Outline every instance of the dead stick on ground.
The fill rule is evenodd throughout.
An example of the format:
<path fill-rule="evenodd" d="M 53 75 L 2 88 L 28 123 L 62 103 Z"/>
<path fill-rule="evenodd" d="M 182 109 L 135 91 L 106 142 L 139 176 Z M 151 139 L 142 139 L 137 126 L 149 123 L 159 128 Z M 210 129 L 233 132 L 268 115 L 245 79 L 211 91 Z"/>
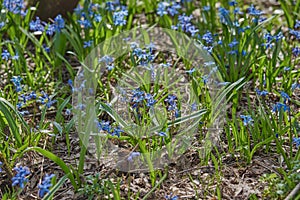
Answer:
<path fill-rule="evenodd" d="M 300 184 L 299 182 L 296 186 L 285 199 L 285 200 L 289 200 L 293 198 L 300 190 Z"/>

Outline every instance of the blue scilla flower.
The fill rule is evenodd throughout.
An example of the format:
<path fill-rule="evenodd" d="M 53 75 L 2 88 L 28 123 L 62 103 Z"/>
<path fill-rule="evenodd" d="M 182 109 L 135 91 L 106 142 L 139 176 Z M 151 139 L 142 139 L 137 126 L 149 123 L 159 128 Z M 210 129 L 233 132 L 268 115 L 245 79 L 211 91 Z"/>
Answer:
<path fill-rule="evenodd" d="M 285 103 L 287 100 L 290 100 L 290 98 L 288 94 L 282 91 L 280 93 L 281 96 L 284 100 Z"/>
<path fill-rule="evenodd" d="M 16 92 L 21 92 L 22 91 L 22 87 L 21 83 L 22 79 L 20 76 L 13 76 L 11 80 L 16 88 Z"/>
<path fill-rule="evenodd" d="M 107 70 L 110 71 L 114 69 L 115 67 L 116 66 L 112 63 L 107 65 L 106 66 Z"/>
<path fill-rule="evenodd" d="M 79 3 L 78 6 L 74 9 L 74 13 L 79 16 L 81 15 L 83 8 Z"/>
<path fill-rule="evenodd" d="M 144 50 L 143 50 L 138 54 L 140 55 L 137 55 L 139 59 L 141 59 L 146 60 L 148 56 L 148 53 Z"/>
<path fill-rule="evenodd" d="M 146 45 L 146 48 L 150 51 L 148 52 L 152 52 L 156 47 L 156 45 L 152 42 L 150 42 L 150 43 Z"/>
<path fill-rule="evenodd" d="M 4 164 L 0 161 L 0 172 L 2 172 L 1 166 Z"/>
<path fill-rule="evenodd" d="M 280 112 L 282 109 L 285 113 L 285 111 L 290 111 L 290 110 L 289 106 L 283 103 L 278 102 L 274 105 L 273 106 L 272 111 L 275 112 Z"/>
<path fill-rule="evenodd" d="M 145 98 L 147 101 L 146 106 L 149 107 L 153 107 L 153 105 L 157 102 L 154 98 L 153 95 L 149 94 L 147 94 L 146 93 Z"/>
<path fill-rule="evenodd" d="M 176 195 L 177 196 L 173 196 L 172 192 L 170 195 L 166 195 L 165 198 L 167 200 L 177 200 L 180 198 Z"/>
<path fill-rule="evenodd" d="M 142 53 L 142 49 L 138 47 L 137 47 L 133 49 L 132 54 L 138 57 L 139 58 Z"/>
<path fill-rule="evenodd" d="M 236 39 L 235 37 L 234 40 L 230 43 L 227 45 L 231 48 L 233 48 L 239 44 L 239 43 Z"/>
<path fill-rule="evenodd" d="M 195 68 L 193 68 L 189 70 L 186 70 L 186 73 L 190 74 L 190 75 L 194 73 L 195 72 Z"/>
<path fill-rule="evenodd" d="M 112 132 L 112 128 L 110 124 L 110 121 L 101 121 L 103 122 L 98 122 L 98 127 L 99 131 L 107 131 L 105 132 L 111 133 Z"/>
<path fill-rule="evenodd" d="M 42 96 L 40 96 L 38 101 L 42 103 L 43 105 L 46 104 L 47 108 L 50 108 L 53 104 L 57 102 L 57 100 L 53 100 L 47 95 L 49 94 L 47 94 L 43 91 L 41 92 Z"/>
<path fill-rule="evenodd" d="M 3 20 L 1 23 L 0 21 L 0 29 L 2 29 L 5 25 L 6 24 Z"/>
<path fill-rule="evenodd" d="M 83 48 L 87 48 L 92 46 L 93 42 L 93 40 L 88 40 L 90 41 L 84 41 Z"/>
<path fill-rule="evenodd" d="M 181 5 L 179 3 L 173 2 L 172 1 L 172 5 L 167 9 L 169 14 L 172 16 L 177 15 L 175 14 L 179 14 L 179 11 L 177 10 L 181 9 Z"/>
<path fill-rule="evenodd" d="M 17 172 L 15 176 L 12 179 L 12 186 L 20 185 L 18 186 L 23 189 L 24 187 L 24 183 L 27 183 L 28 182 L 28 178 L 26 178 L 30 173 L 30 171 L 28 167 L 27 167 L 19 166 L 21 167 L 16 167 L 12 169 Z"/>
<path fill-rule="evenodd" d="M 221 6 L 218 10 L 218 14 L 220 18 L 221 23 L 226 24 L 230 24 L 230 16 L 229 18 L 230 11 L 222 7 Z"/>
<path fill-rule="evenodd" d="M 220 7 L 218 11 L 219 11 L 219 15 L 223 17 L 229 16 L 230 12 L 230 11 L 222 7 Z"/>
<path fill-rule="evenodd" d="M 238 53 L 238 51 L 236 50 L 235 50 L 228 51 L 228 54 L 231 55 L 237 55 Z"/>
<path fill-rule="evenodd" d="M 50 53 L 50 47 L 45 44 L 42 45 L 44 50 L 46 51 L 44 52 Z"/>
<path fill-rule="evenodd" d="M 161 16 L 168 14 L 167 10 L 166 9 L 168 4 L 165 2 L 159 2 L 158 5 L 157 9 L 157 13 L 160 17 Z"/>
<path fill-rule="evenodd" d="M 74 85 L 73 87 L 73 82 L 70 78 L 67 82 L 68 84 L 71 88 L 72 92 L 76 91 L 75 90 Z"/>
<path fill-rule="evenodd" d="M 291 29 L 290 28 L 289 33 L 294 36 L 295 36 L 297 40 L 300 40 L 300 31 L 295 30 Z"/>
<path fill-rule="evenodd" d="M 300 28 L 300 20 L 296 20 L 294 27 L 295 29 Z"/>
<path fill-rule="evenodd" d="M 102 21 L 102 16 L 99 14 L 95 14 L 94 17 L 94 21 L 98 23 Z"/>
<path fill-rule="evenodd" d="M 100 62 L 104 62 L 105 64 L 109 64 L 113 62 L 114 60 L 114 58 L 112 56 L 106 55 L 104 56 L 97 61 Z"/>
<path fill-rule="evenodd" d="M 163 131 L 161 131 L 157 134 L 161 137 L 167 137 L 167 133 Z"/>
<path fill-rule="evenodd" d="M 2 60 L 6 60 L 6 61 L 10 59 L 11 56 L 9 52 L 7 51 L 9 50 L 4 49 L 1 54 Z"/>
<path fill-rule="evenodd" d="M 12 55 L 12 60 L 19 60 L 19 56 L 17 51 L 13 57 Z"/>
<path fill-rule="evenodd" d="M 236 6 L 237 4 L 238 3 L 234 0 L 235 1 L 230 1 L 229 4 L 229 6 Z"/>
<path fill-rule="evenodd" d="M 28 95 L 30 99 L 36 99 L 37 97 L 36 93 L 33 91 Z"/>
<path fill-rule="evenodd" d="M 25 105 L 27 101 L 31 99 L 29 95 L 22 94 L 19 96 L 19 100 L 22 100 Z"/>
<path fill-rule="evenodd" d="M 300 54 L 300 47 L 294 47 L 296 48 L 292 48 L 292 54 L 296 57 L 298 57 Z"/>
<path fill-rule="evenodd" d="M 45 194 L 49 192 L 49 188 L 52 186 L 51 181 L 51 179 L 56 175 L 52 174 L 50 175 L 46 174 L 41 184 L 38 185 L 39 191 L 39 197 L 43 198 Z"/>
<path fill-rule="evenodd" d="M 22 9 L 24 8 L 24 4 L 23 0 L 4 0 L 2 4 L 2 6 L 8 10 L 9 11 L 15 14 L 21 14 Z"/>
<path fill-rule="evenodd" d="M 212 53 L 213 47 L 214 46 L 203 46 L 203 50 L 205 50 L 209 53 Z"/>
<path fill-rule="evenodd" d="M 30 112 L 26 110 L 22 111 L 19 111 L 19 113 L 23 116 L 30 114 Z"/>
<path fill-rule="evenodd" d="M 22 80 L 23 79 L 19 76 L 13 76 L 11 80 L 15 86 L 20 85 L 20 84 Z"/>
<path fill-rule="evenodd" d="M 242 33 L 251 28 L 249 27 L 251 26 L 247 26 L 243 27 L 240 27 L 238 30 L 238 34 Z"/>
<path fill-rule="evenodd" d="M 135 108 L 140 104 L 138 103 L 141 103 L 145 98 L 145 92 L 140 90 L 139 88 L 137 89 L 132 91 L 133 93 L 132 97 L 131 98 L 131 102 L 134 103 L 132 107 Z"/>
<path fill-rule="evenodd" d="M 79 20 L 76 21 L 81 25 L 79 26 L 83 27 L 85 29 L 91 28 L 92 26 L 91 22 L 89 21 L 91 20 L 85 19 L 87 18 L 83 17 Z"/>
<path fill-rule="evenodd" d="M 246 50 L 242 50 L 242 56 L 246 56 L 247 55 L 247 51 Z"/>
<path fill-rule="evenodd" d="M 133 152 L 131 153 L 130 153 L 129 157 L 126 159 L 131 162 L 132 162 L 134 158 L 140 156 L 140 152 Z"/>
<path fill-rule="evenodd" d="M 255 9 L 255 8 L 253 4 L 251 4 L 251 5 L 247 10 L 250 15 L 255 16 L 260 16 L 264 13 L 262 11 Z"/>
<path fill-rule="evenodd" d="M 259 22 L 260 23 L 265 21 L 266 20 L 268 19 L 265 17 L 260 17 L 257 19 L 258 18 L 253 19 L 253 22 L 256 22 L 254 23 Z M 258 20 L 258 21 L 257 22 L 257 20 Z"/>
<path fill-rule="evenodd" d="M 254 90 L 256 91 L 257 95 L 262 96 L 266 96 L 268 93 L 268 91 L 262 90 L 264 91 L 260 91 L 259 89 Z"/>
<path fill-rule="evenodd" d="M 105 6 L 106 10 L 110 11 L 114 11 L 115 9 L 115 3 L 111 1 L 107 1 Z"/>
<path fill-rule="evenodd" d="M 45 28 L 45 23 L 41 21 L 39 17 L 36 17 L 36 20 L 32 20 L 29 24 L 29 27 L 31 31 L 39 31 L 43 32 Z"/>
<path fill-rule="evenodd" d="M 231 83 L 232 82 L 217 82 L 217 85 L 220 86 L 225 86 Z"/>
<path fill-rule="evenodd" d="M 293 83 L 291 87 L 292 92 L 293 91 L 298 88 L 300 88 L 300 84 L 296 82 L 297 83 Z"/>
<path fill-rule="evenodd" d="M 188 16 L 186 16 L 185 12 L 183 15 L 179 15 L 178 18 L 179 24 L 178 22 L 177 27 L 180 27 L 182 31 L 187 32 L 189 32 L 189 27 L 192 26 L 191 21 L 193 17 L 192 15 Z"/>
<path fill-rule="evenodd" d="M 178 30 L 178 26 L 176 25 L 171 25 L 171 29 L 174 30 Z"/>
<path fill-rule="evenodd" d="M 18 110 L 21 109 L 24 104 L 22 102 L 18 102 L 16 105 L 16 106 Z"/>
<path fill-rule="evenodd" d="M 158 65 L 161 67 L 166 67 L 166 68 L 171 66 L 171 63 L 167 62 L 168 63 L 162 63 Z"/>
<path fill-rule="evenodd" d="M 60 32 L 65 26 L 65 22 L 61 15 L 60 14 L 56 16 L 54 20 L 54 25 L 56 32 Z"/>
<path fill-rule="evenodd" d="M 276 42 L 277 42 L 282 39 L 284 38 L 284 36 L 282 32 L 280 32 L 276 35 L 274 35 L 274 38 Z"/>
<path fill-rule="evenodd" d="M 266 42 L 268 43 L 264 43 L 261 45 L 266 47 L 266 49 L 271 49 L 273 46 L 274 45 L 270 42 Z"/>
<path fill-rule="evenodd" d="M 107 69 L 110 71 L 115 67 L 114 62 L 113 64 L 114 58 L 112 56 L 106 55 L 104 56 L 98 60 L 99 64 L 100 62 L 105 63 Z"/>
<path fill-rule="evenodd" d="M 125 19 L 128 13 L 121 10 L 122 11 L 114 12 L 113 15 L 113 19 L 114 25 L 119 26 L 121 26 L 126 25 L 127 21 L 126 19 Z"/>
<path fill-rule="evenodd" d="M 177 103 L 175 102 L 171 102 L 173 103 L 170 103 L 168 107 L 168 111 L 176 111 L 177 109 Z"/>
<path fill-rule="evenodd" d="M 175 102 L 176 99 L 177 101 L 177 97 L 175 95 L 172 94 L 168 95 L 168 96 L 165 100 L 165 102 L 167 102 L 171 104 L 171 103 Z"/>
<path fill-rule="evenodd" d="M 215 65 L 217 64 L 213 61 L 207 61 L 209 62 L 204 62 L 204 67 Z"/>
<path fill-rule="evenodd" d="M 68 109 L 68 107 L 65 111 L 65 115 L 70 116 L 72 113 L 71 109 Z"/>
<path fill-rule="evenodd" d="M 101 6 L 97 3 L 90 3 L 88 7 L 88 14 L 91 18 L 95 15 L 95 11 L 97 11 L 100 7 Z"/>
<path fill-rule="evenodd" d="M 191 110 L 192 112 L 197 110 L 197 106 L 198 107 L 196 102 L 195 102 L 191 104 Z"/>
<path fill-rule="evenodd" d="M 296 138 L 293 138 L 293 143 L 295 143 L 297 148 L 299 148 L 300 146 L 300 137 Z"/>
<path fill-rule="evenodd" d="M 210 11 L 211 7 L 209 6 L 203 6 L 203 11 Z"/>
<path fill-rule="evenodd" d="M 139 47 L 139 44 L 136 42 L 131 42 L 130 44 L 130 48 L 134 50 Z"/>
<path fill-rule="evenodd" d="M 116 136 L 115 135 L 118 137 L 120 137 L 120 133 L 123 133 L 125 131 L 123 130 L 119 127 L 116 127 L 116 129 L 115 127 L 111 133 L 112 136 Z"/>
<path fill-rule="evenodd" d="M 232 22 L 233 24 L 233 26 L 238 27 L 240 27 L 240 23 L 236 20 Z"/>
<path fill-rule="evenodd" d="M 55 33 L 56 29 L 55 31 L 55 25 L 53 24 L 49 24 L 46 28 L 46 34 L 50 36 L 51 36 Z"/>
<path fill-rule="evenodd" d="M 253 124 L 253 120 L 251 116 L 249 115 L 240 115 L 240 116 L 243 120 L 244 127 L 245 126 L 249 125 L 248 124 L 252 125 Z"/>
<path fill-rule="evenodd" d="M 233 13 L 236 14 L 240 14 L 240 15 L 244 14 L 242 11 L 241 12 L 239 7 L 235 7 Z"/>
<path fill-rule="evenodd" d="M 203 75 L 201 78 L 204 84 L 206 85 L 208 83 L 210 76 L 208 75 Z"/>
<path fill-rule="evenodd" d="M 195 34 L 199 32 L 198 28 L 197 30 L 196 27 L 193 25 L 191 25 L 187 27 L 187 32 L 191 33 L 191 36 L 195 36 Z"/>
<path fill-rule="evenodd" d="M 266 41 L 267 42 L 271 42 L 273 39 L 278 38 L 279 39 L 280 34 L 278 37 L 277 35 L 273 36 L 269 33 L 265 33 L 267 34 L 264 34 L 264 38 Z"/>
<path fill-rule="evenodd" d="M 213 38 L 213 34 L 211 32 L 207 31 L 202 37 L 202 41 L 203 39 L 206 43 L 210 44 L 213 43 L 214 39 Z"/>
<path fill-rule="evenodd" d="M 188 16 L 184 13 L 183 14 L 178 16 L 178 20 L 182 23 L 188 23 L 192 20 L 193 16 L 192 15 Z"/>

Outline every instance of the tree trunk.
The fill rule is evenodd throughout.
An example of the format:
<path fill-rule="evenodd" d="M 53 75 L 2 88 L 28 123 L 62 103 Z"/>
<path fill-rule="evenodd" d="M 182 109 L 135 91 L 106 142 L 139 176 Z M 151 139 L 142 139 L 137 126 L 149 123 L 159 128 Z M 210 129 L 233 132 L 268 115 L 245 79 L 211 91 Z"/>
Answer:
<path fill-rule="evenodd" d="M 36 16 L 38 16 L 41 20 L 46 21 L 47 21 L 54 18 L 59 14 L 60 14 L 65 17 L 66 17 L 68 12 L 72 13 L 74 9 L 77 5 L 79 1 L 80 0 L 31 0 L 29 5 L 34 6 L 38 3 L 38 7 L 36 12 Z"/>

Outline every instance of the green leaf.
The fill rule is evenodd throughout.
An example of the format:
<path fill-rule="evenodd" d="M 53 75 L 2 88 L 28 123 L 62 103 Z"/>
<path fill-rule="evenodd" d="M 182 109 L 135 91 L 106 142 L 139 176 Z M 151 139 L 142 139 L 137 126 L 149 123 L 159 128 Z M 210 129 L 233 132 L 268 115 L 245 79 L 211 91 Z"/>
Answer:
<path fill-rule="evenodd" d="M 22 139 L 20 134 L 18 125 L 17 125 L 16 121 L 13 116 L 11 111 L 7 108 L 9 107 L 14 111 L 17 116 L 18 114 L 18 112 L 9 102 L 2 98 L 0 98 L 0 112 L 2 112 L 5 118 L 6 119 L 9 126 L 12 134 L 14 135 L 14 139 L 16 140 L 17 144 L 18 147 L 22 146 Z"/>
<path fill-rule="evenodd" d="M 61 136 L 61 133 L 62 135 L 63 130 L 62 126 L 58 123 L 54 121 L 53 124 L 56 128 Z"/>
<path fill-rule="evenodd" d="M 70 96 L 64 100 L 62 104 L 60 104 L 57 110 L 57 113 L 55 119 L 58 123 L 63 116 L 62 115 L 63 108 L 64 109 L 69 102 L 71 98 L 71 96 Z"/>
<path fill-rule="evenodd" d="M 59 166 L 61 167 L 61 169 L 69 176 L 67 176 L 70 180 L 75 190 L 79 189 L 78 188 L 78 186 L 75 181 L 74 176 L 72 172 L 69 168 L 69 167 L 64 161 L 54 154 L 53 153 L 39 147 L 28 147 L 23 153 L 27 152 L 28 151 L 35 151 L 42 154 L 44 156 L 48 158 L 54 162 Z"/>

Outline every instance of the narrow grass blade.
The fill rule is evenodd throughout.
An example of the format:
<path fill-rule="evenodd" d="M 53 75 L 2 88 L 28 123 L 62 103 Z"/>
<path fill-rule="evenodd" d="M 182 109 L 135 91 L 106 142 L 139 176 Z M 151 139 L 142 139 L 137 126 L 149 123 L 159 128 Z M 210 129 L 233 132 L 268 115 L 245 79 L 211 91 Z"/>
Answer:
<path fill-rule="evenodd" d="M 66 175 L 62 177 L 59 181 L 60 182 L 57 182 L 47 194 L 43 199 L 44 200 L 50 200 L 52 199 L 54 194 L 56 193 L 54 192 L 57 192 L 60 187 L 64 184 L 67 179 L 69 175 L 70 174 L 66 174 Z"/>
<path fill-rule="evenodd" d="M 22 145 L 22 138 L 20 133 L 19 130 L 18 126 L 15 119 L 14 118 L 11 111 L 8 109 L 8 105 L 11 105 L 10 108 L 13 108 L 13 106 L 8 102 L 4 99 L 2 98 L 0 98 L 0 112 L 2 112 L 5 118 L 6 119 L 9 126 L 12 134 L 14 135 L 14 139 L 16 140 L 18 148 L 19 147 Z M 17 110 L 13 109 L 12 110 L 17 114 Z"/>
<path fill-rule="evenodd" d="M 42 154 L 44 156 L 48 158 L 54 162 L 59 166 L 60 166 L 63 171 L 67 174 L 68 174 L 68 178 L 69 178 L 75 190 L 79 189 L 76 183 L 72 172 L 69 168 L 69 167 L 64 161 L 54 154 L 53 153 L 39 147 L 28 147 L 24 152 L 24 153 L 28 151 L 35 151 Z"/>

